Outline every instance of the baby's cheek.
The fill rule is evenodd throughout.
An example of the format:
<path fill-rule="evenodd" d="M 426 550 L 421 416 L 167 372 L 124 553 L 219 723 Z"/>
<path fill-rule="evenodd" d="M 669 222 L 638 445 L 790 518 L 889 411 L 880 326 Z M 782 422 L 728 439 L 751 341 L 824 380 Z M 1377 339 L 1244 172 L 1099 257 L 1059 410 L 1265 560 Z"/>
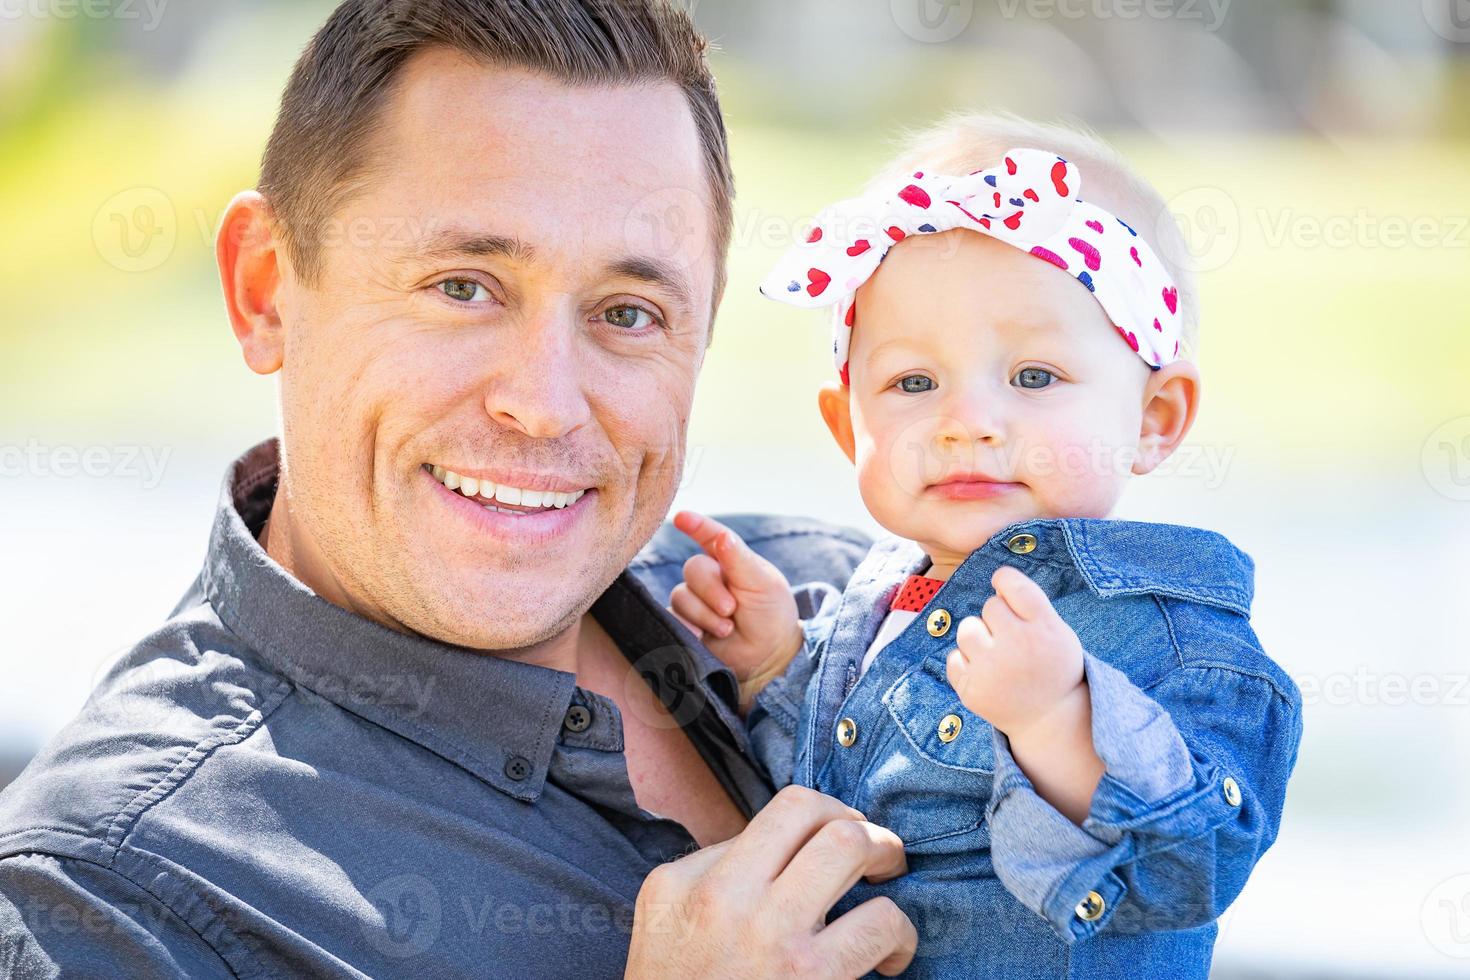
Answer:
<path fill-rule="evenodd" d="M 1029 475 L 1032 489 L 1042 501 L 1044 510 L 1052 516 L 1105 517 L 1119 497 L 1128 467 L 1117 448 L 1096 437 L 1079 435 L 1073 438 L 1055 439 L 1031 454 L 1033 472 Z"/>
<path fill-rule="evenodd" d="M 865 506 L 874 519 L 893 533 L 908 536 L 907 517 L 914 511 L 918 496 L 924 484 L 903 467 L 894 463 L 894 457 L 887 446 L 871 445 L 865 452 L 861 446 L 857 455 L 857 476 L 860 493 Z"/>

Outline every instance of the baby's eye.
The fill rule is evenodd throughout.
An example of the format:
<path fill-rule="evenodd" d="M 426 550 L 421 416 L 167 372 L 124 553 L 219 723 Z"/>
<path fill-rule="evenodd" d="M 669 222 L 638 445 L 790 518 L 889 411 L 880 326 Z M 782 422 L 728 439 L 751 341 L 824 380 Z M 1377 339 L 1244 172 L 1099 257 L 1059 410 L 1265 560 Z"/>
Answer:
<path fill-rule="evenodd" d="M 898 383 L 900 389 L 909 393 L 920 393 L 930 391 L 935 387 L 932 379 L 923 375 L 912 375 L 902 378 Z"/>
<path fill-rule="evenodd" d="M 1024 388 L 1037 389 L 1048 387 L 1055 380 L 1055 376 L 1047 370 L 1035 368 L 1029 368 L 1020 370 L 1012 381 L 1013 385 Z"/>
<path fill-rule="evenodd" d="M 488 291 L 482 284 L 472 279 L 453 278 L 442 281 L 437 286 L 450 298 L 463 303 L 484 302 L 490 298 Z"/>

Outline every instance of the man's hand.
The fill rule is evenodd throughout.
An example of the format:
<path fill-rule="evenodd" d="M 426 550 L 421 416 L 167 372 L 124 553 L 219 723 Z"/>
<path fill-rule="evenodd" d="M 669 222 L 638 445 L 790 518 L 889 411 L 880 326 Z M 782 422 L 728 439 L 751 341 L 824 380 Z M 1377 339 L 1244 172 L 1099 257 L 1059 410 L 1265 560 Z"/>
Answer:
<path fill-rule="evenodd" d="M 744 711 L 763 686 L 782 673 L 803 644 L 803 634 L 790 588 L 782 573 L 770 562 L 755 552 L 732 531 L 713 519 L 686 510 L 675 515 L 674 526 L 699 544 L 703 552 L 692 557 L 684 565 L 684 579 L 671 593 L 670 608 L 736 676 L 741 686 L 741 706 Z"/>
<path fill-rule="evenodd" d="M 872 898 L 827 925 L 826 917 L 832 906 L 861 878 L 877 882 L 907 871 L 901 840 L 890 831 L 864 821 L 861 814 L 827 795 L 795 785 L 783 788 L 738 836 L 657 868 L 645 880 L 637 900 L 626 976 L 630 978 L 675 977 L 770 977 L 853 978 L 874 970 L 892 976 L 907 967 L 917 947 L 917 932 L 908 918 L 886 897 Z"/>
<path fill-rule="evenodd" d="M 991 576 L 995 593 L 982 607 L 981 617 L 965 617 L 956 630 L 957 649 L 948 656 L 947 677 L 965 706 L 1011 738 L 1021 737 L 1030 726 L 1046 719 L 1051 712 L 1068 703 L 1083 681 L 1083 648 L 1074 631 L 1055 610 L 1045 592 L 1019 569 L 1003 565 Z"/>

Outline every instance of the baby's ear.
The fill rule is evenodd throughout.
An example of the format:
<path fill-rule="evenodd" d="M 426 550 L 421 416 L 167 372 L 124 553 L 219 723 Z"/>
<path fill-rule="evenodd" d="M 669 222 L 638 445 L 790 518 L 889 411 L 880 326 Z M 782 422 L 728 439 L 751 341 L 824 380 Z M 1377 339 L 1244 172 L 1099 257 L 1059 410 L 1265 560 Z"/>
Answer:
<path fill-rule="evenodd" d="M 855 462 L 855 448 L 850 409 L 850 388 L 830 380 L 822 386 L 818 394 L 819 408 L 823 418 L 838 445 L 851 462 Z"/>
<path fill-rule="evenodd" d="M 1136 458 L 1131 471 L 1138 475 L 1149 473 L 1167 459 L 1180 445 L 1192 426 L 1199 406 L 1200 390 L 1200 375 L 1197 367 L 1189 361 L 1180 360 L 1151 373 L 1145 388 L 1142 421 Z"/>

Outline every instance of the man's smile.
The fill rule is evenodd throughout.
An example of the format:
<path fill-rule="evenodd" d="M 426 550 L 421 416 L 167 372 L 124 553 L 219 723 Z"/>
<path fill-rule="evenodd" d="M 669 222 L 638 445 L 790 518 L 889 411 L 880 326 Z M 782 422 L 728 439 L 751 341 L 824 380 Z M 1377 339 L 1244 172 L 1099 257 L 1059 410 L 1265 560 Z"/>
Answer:
<path fill-rule="evenodd" d="M 571 490 L 559 489 L 568 482 L 545 475 L 522 474 L 518 482 L 537 483 L 548 489 L 525 488 L 484 478 L 466 477 L 435 464 L 425 463 L 420 469 L 427 484 L 437 498 L 442 500 L 470 526 L 472 535 L 497 538 L 520 547 L 540 545 L 565 536 L 576 527 L 599 494 L 592 486 Z"/>
<path fill-rule="evenodd" d="M 440 483 L 468 499 L 507 513 L 530 513 L 546 509 L 563 509 L 576 503 L 590 488 L 575 481 L 549 475 L 529 475 L 518 478 L 509 475 L 503 482 L 482 476 L 477 477 L 447 468 L 440 464 L 424 463 L 423 467 Z"/>

